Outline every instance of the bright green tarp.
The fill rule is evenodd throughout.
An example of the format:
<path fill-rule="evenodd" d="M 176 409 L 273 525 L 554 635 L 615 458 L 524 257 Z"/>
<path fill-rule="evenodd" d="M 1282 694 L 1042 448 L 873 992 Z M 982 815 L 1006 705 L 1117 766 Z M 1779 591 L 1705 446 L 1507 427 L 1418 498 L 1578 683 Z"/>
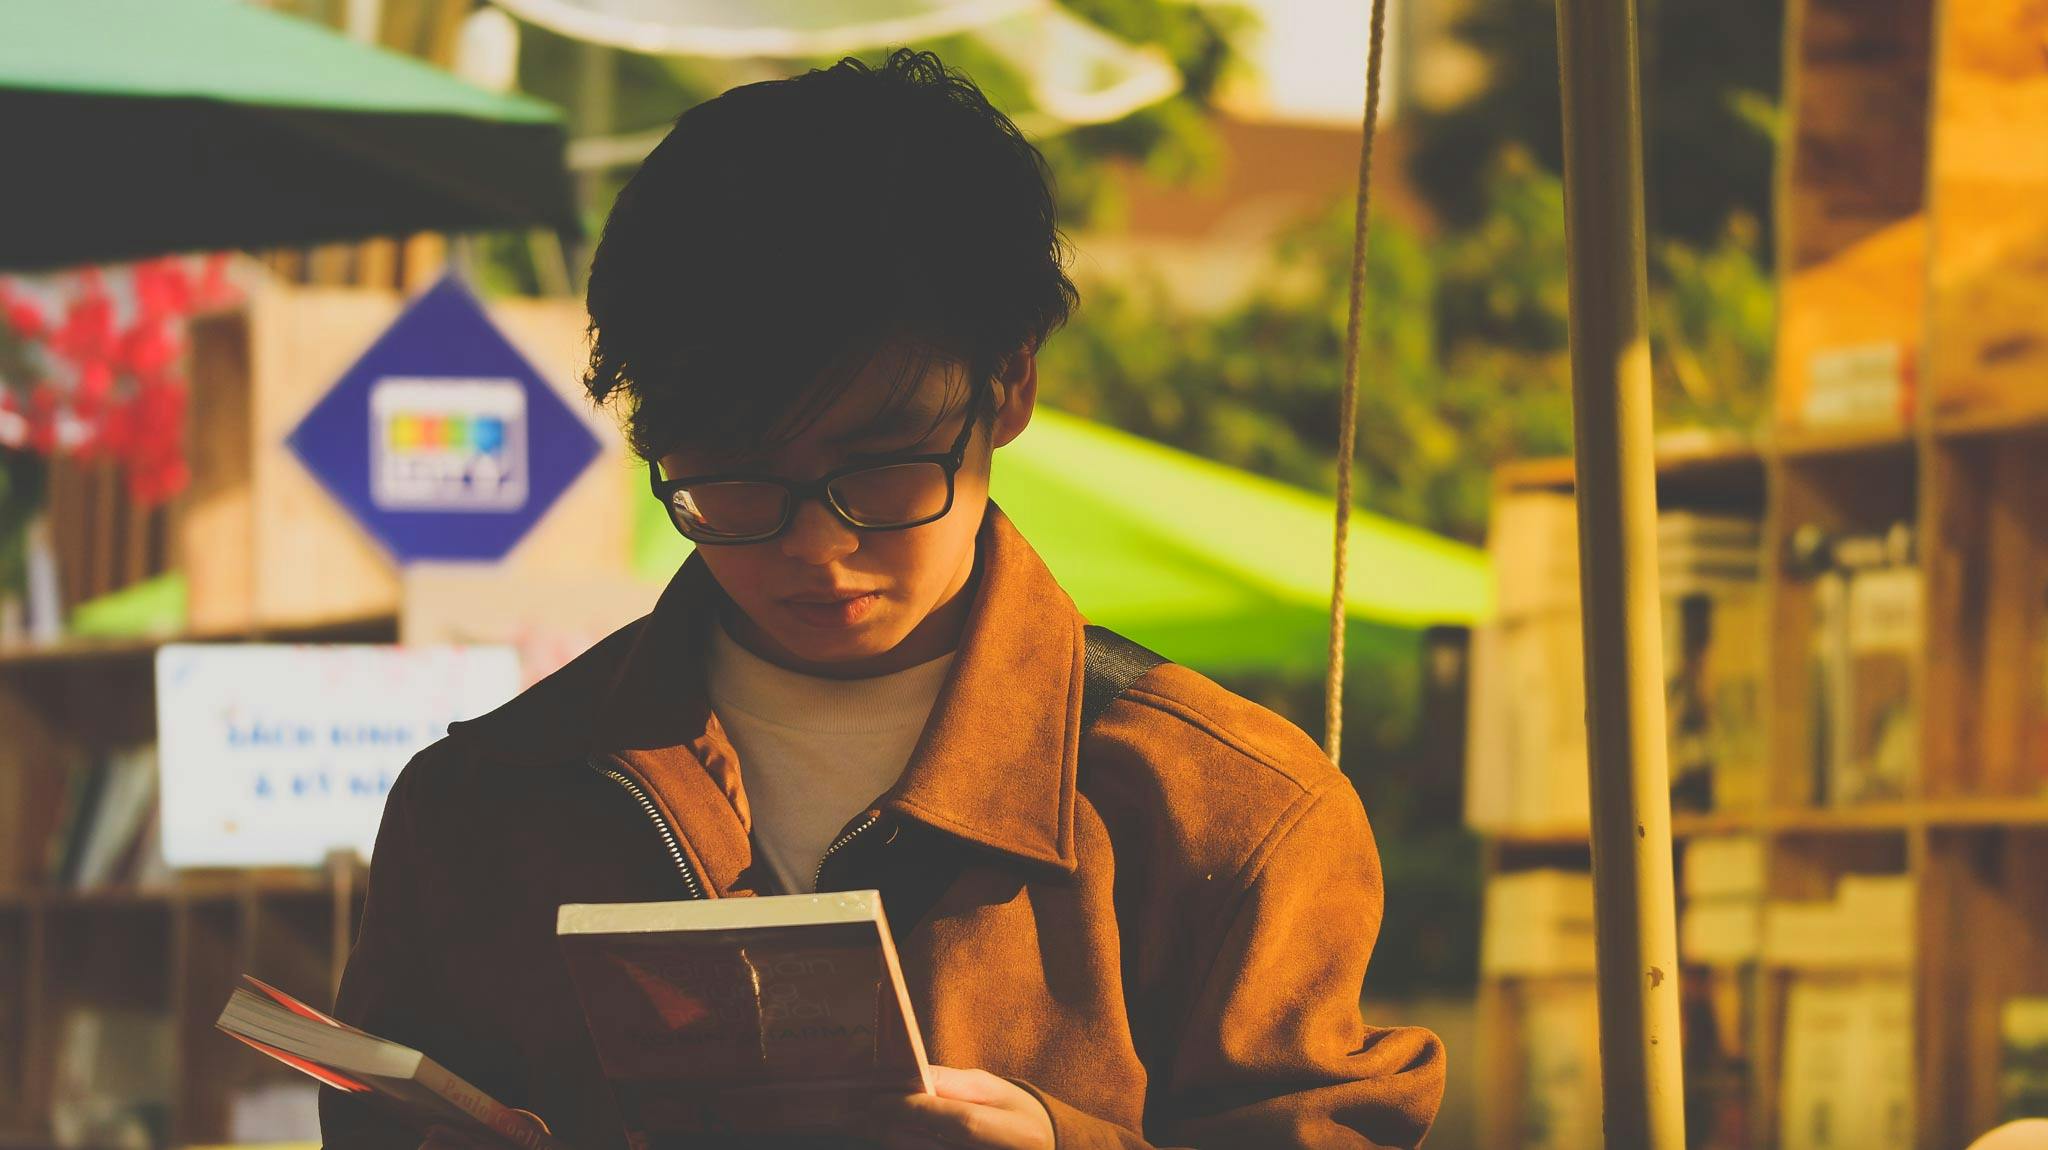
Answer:
<path fill-rule="evenodd" d="M 1311 676 L 1321 673 L 1326 656 L 1332 510 L 1326 498 L 1041 407 L 1024 435 L 997 454 L 992 492 L 1089 618 L 1205 673 Z M 1352 517 L 1347 601 L 1354 654 L 1405 657 L 1414 647 L 1402 637 L 1432 624 L 1468 625 L 1491 612 L 1491 574 L 1482 551 L 1379 516 L 1359 511 Z M 642 485 L 637 493 L 635 569 L 648 578 L 666 577 L 689 551 Z"/>

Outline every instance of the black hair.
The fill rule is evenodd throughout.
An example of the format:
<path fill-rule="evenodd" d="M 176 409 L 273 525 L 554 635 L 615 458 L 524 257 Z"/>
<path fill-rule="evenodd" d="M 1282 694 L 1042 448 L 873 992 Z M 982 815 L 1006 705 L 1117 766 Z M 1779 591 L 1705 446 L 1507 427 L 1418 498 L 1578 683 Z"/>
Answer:
<path fill-rule="evenodd" d="M 876 68 L 851 58 L 789 79 L 745 85 L 688 109 L 624 187 L 608 219 L 591 266 L 588 294 L 592 348 L 584 386 L 598 403 L 623 399 L 632 448 L 649 460 L 682 446 L 759 447 L 796 433 L 885 346 L 905 347 L 904 378 L 915 379 L 934 356 L 965 363 L 971 384 L 988 380 L 1012 352 L 1038 348 L 1078 304 L 1056 219 L 1050 174 L 1040 153 L 969 79 L 928 53 L 898 49 Z"/>

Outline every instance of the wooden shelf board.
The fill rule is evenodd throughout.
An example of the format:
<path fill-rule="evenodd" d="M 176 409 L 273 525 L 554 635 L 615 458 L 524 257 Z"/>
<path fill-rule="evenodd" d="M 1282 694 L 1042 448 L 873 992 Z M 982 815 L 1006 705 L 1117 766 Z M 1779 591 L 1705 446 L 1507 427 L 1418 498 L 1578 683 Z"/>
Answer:
<path fill-rule="evenodd" d="M 1929 827 L 2048 827 L 2048 797 L 2032 797 L 1991 798 L 1977 797 L 1937 800 L 1925 805 L 1922 811 L 1922 821 Z"/>
<path fill-rule="evenodd" d="M 1673 839 L 1744 833 L 1791 834 L 1863 834 L 1906 830 L 1924 827 L 2048 828 L 2048 797 L 1967 797 L 1829 808 L 1782 808 L 1673 814 Z M 1501 845 L 1515 847 L 1546 847 L 1584 845 L 1590 840 L 1587 828 L 1553 826 L 1476 831 L 1480 836 Z"/>
<path fill-rule="evenodd" d="M 45 888 L 0 890 L 0 910 L 16 908 L 138 908 L 163 907 L 183 903 L 231 902 L 249 896 L 327 895 L 333 889 L 332 878 L 323 871 L 268 870 L 245 872 L 205 872 L 184 878 L 171 886 L 146 889 L 119 887 L 84 890 Z"/>
<path fill-rule="evenodd" d="M 1656 466 L 1659 475 L 1666 478 L 1749 467 L 1761 467 L 1763 454 L 1755 444 L 1740 436 L 1684 437 L 1657 447 Z M 1571 489 L 1575 482 L 1575 463 L 1571 456 L 1509 461 L 1495 469 L 1495 480 L 1498 486 L 1511 490 L 1550 489 Z"/>
<path fill-rule="evenodd" d="M 1781 426 L 1772 433 L 1771 450 L 1782 459 L 1806 459 L 1859 454 L 1910 453 L 1914 442 L 1912 428 L 1895 423 L 1879 423 L 1816 427 Z"/>
<path fill-rule="evenodd" d="M 121 661 L 151 657 L 158 648 L 171 643 L 374 641 L 381 637 L 396 637 L 397 621 L 396 616 L 380 615 L 311 622 L 301 625 L 190 633 L 175 635 L 113 639 L 79 638 L 67 639 L 55 644 L 0 647 L 0 670 L 65 667 L 106 661 Z"/>
<path fill-rule="evenodd" d="M 1589 842 L 1589 831 L 1585 828 L 1566 825 L 1474 829 L 1473 833 L 1481 838 L 1503 846 L 1537 848 L 1583 846 Z"/>
<path fill-rule="evenodd" d="M 1761 829 L 1761 812 L 1753 808 L 1694 813 L 1690 812 L 1674 812 L 1672 819 L 1672 836 L 1677 839 L 1728 834 L 1753 833 Z"/>
<path fill-rule="evenodd" d="M 2000 410 L 1961 412 L 1949 415 L 1936 415 L 1931 429 L 1936 439 L 1965 439 L 2007 434 L 2039 434 L 2048 431 L 2048 407 L 2027 410 Z"/>
<path fill-rule="evenodd" d="M 1763 824 L 1769 830 L 1776 832 L 1811 833 L 1853 833 L 1877 831 L 1902 831 L 1913 825 L 1921 810 L 1918 804 L 1898 803 L 1873 803 L 1854 806 L 1818 808 L 1773 808 L 1763 812 Z"/>

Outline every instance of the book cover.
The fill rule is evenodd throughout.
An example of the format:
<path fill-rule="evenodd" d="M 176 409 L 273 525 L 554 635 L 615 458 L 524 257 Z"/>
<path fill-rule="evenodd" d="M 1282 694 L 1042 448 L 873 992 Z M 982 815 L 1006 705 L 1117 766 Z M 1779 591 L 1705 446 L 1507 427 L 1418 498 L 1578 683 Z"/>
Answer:
<path fill-rule="evenodd" d="M 822 1133 L 854 1129 L 876 1097 L 929 1091 L 929 1070 L 877 891 L 656 903 L 563 905 L 556 930 L 598 1054 L 630 1134 L 642 1146 L 668 1136 L 698 1133 Z"/>
<path fill-rule="evenodd" d="M 1900 566 L 1856 572 L 1849 581 L 1846 604 L 1848 702 L 1846 708 L 1845 754 L 1838 759 L 1839 772 L 1830 787 L 1837 802 L 1889 801 L 1903 798 L 1918 757 L 1918 708 L 1915 693 L 1915 664 L 1924 641 L 1923 588 L 1918 567 Z"/>
<path fill-rule="evenodd" d="M 130 877 L 130 863 L 136 854 L 158 800 L 158 774 L 154 748 L 146 745 L 110 753 L 106 760 L 98 800 L 81 837 L 79 850 L 72 861 L 71 884 L 78 889 L 94 889 L 117 884 Z"/>

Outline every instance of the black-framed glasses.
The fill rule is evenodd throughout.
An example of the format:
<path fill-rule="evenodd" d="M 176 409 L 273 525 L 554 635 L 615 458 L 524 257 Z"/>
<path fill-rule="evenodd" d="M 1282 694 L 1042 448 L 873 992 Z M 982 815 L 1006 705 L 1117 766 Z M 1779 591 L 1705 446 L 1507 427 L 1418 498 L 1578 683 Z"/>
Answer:
<path fill-rule="evenodd" d="M 949 513 L 953 504 L 956 474 L 963 465 L 981 404 L 970 400 L 963 428 L 948 452 L 897 456 L 841 467 L 805 483 L 769 476 L 729 473 L 661 479 L 658 462 L 649 463 L 650 487 L 681 534 L 701 545 L 747 544 L 772 540 L 786 531 L 801 500 L 818 499 L 844 523 L 861 530 L 901 530 L 934 522 Z"/>

